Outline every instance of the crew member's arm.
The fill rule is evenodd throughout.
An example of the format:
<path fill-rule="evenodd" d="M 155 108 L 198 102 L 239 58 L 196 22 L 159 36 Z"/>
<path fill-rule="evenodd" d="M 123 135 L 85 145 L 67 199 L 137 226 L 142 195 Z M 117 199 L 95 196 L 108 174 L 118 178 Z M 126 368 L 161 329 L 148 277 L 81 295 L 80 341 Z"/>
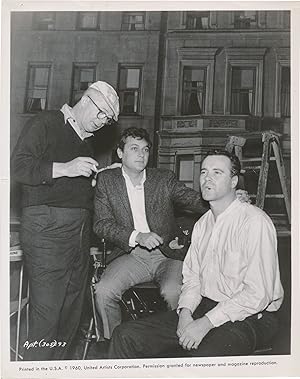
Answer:
<path fill-rule="evenodd" d="M 47 184 L 51 185 L 54 179 L 59 177 L 66 176 L 70 177 L 81 176 L 89 177 L 94 170 L 93 166 L 98 164 L 97 161 L 90 157 L 79 157 L 74 159 L 69 162 L 54 162 L 44 157 L 49 143 L 47 135 L 47 123 L 43 116 L 38 115 L 28 122 L 24 127 L 13 154 L 12 163 L 12 169 L 15 179 L 19 182 L 24 184 L 33 185 Z"/>
<path fill-rule="evenodd" d="M 169 171 L 169 187 L 172 195 L 172 199 L 176 207 L 196 213 L 200 216 L 205 213 L 208 209 L 208 205 L 202 198 L 201 194 L 193 189 L 188 187 L 177 179 L 173 172 Z M 249 196 L 247 191 L 240 189 L 236 191 L 236 197 L 242 202 L 250 202 Z"/>
<path fill-rule="evenodd" d="M 22 131 L 12 156 L 12 171 L 15 179 L 21 183 L 30 185 L 51 184 L 53 180 L 52 175 L 52 162 L 45 159 L 44 157 L 48 143 L 47 136 L 47 126 L 44 120 L 41 117 L 37 116 L 27 122 Z"/>

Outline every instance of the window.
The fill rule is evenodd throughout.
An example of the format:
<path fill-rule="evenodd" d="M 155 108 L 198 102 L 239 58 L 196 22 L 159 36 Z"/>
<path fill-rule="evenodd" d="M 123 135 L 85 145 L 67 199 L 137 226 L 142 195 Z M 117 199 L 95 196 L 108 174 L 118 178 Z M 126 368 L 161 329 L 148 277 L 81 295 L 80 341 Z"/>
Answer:
<path fill-rule="evenodd" d="M 26 96 L 25 105 L 25 112 L 33 113 L 41 111 L 46 109 L 50 71 L 50 64 L 30 64 L 28 70 L 28 76 Z"/>
<path fill-rule="evenodd" d="M 213 94 L 214 68 L 215 66 L 215 56 L 218 48 L 214 47 L 184 47 L 177 49 L 179 65 L 179 73 L 180 79 L 178 82 L 178 90 L 177 113 L 179 115 L 189 115 L 212 114 Z"/>
<path fill-rule="evenodd" d="M 96 66 L 95 64 L 91 65 L 83 64 L 75 64 L 73 68 L 73 83 L 72 90 L 71 105 L 75 104 L 79 101 L 82 96 L 84 92 L 96 79 Z"/>
<path fill-rule="evenodd" d="M 55 12 L 35 12 L 33 18 L 33 29 L 38 30 L 54 30 L 55 24 Z"/>
<path fill-rule="evenodd" d="M 249 115 L 254 114 L 255 104 L 255 68 L 247 68 L 233 67 L 232 70 L 231 96 L 231 114 L 238 114 Z"/>
<path fill-rule="evenodd" d="M 83 30 L 96 30 L 100 28 L 99 17 L 99 12 L 78 12 L 77 27 L 78 29 Z"/>
<path fill-rule="evenodd" d="M 209 16 L 210 12 L 203 12 L 196 11 L 192 12 L 187 12 L 186 17 L 186 29 L 195 30 L 208 29 L 209 27 Z"/>
<path fill-rule="evenodd" d="M 206 68 L 196 67 L 192 67 L 186 66 L 183 70 L 183 83 L 182 106 L 182 115 L 188 115 L 203 114 L 205 111 L 205 100 L 206 78 Z"/>
<path fill-rule="evenodd" d="M 133 31 L 144 30 L 145 28 L 145 12 L 123 12 L 122 19 L 122 24 L 121 28 L 122 30 Z"/>
<path fill-rule="evenodd" d="M 263 91 L 264 57 L 266 52 L 266 48 L 260 47 L 230 47 L 225 48 L 226 58 L 225 86 L 224 110 L 226 115 L 232 114 L 243 115 L 250 115 L 259 117 L 263 115 Z"/>
<path fill-rule="evenodd" d="M 119 72 L 119 85 L 120 107 L 121 113 L 126 114 L 138 114 L 139 112 L 141 92 L 141 78 L 142 68 L 138 66 L 134 66 L 128 67 L 129 66 L 120 67 Z"/>
<path fill-rule="evenodd" d="M 281 81 L 280 102 L 280 109 L 281 117 L 289 117 L 291 116 L 290 107 L 290 67 L 284 66 L 282 66 L 281 71 Z"/>
<path fill-rule="evenodd" d="M 255 11 L 237 11 L 235 12 L 234 13 L 234 27 L 240 29 L 245 29 L 256 28 L 257 26 L 257 12 Z"/>
<path fill-rule="evenodd" d="M 177 155 L 176 158 L 176 167 L 177 177 L 179 181 L 184 183 L 187 187 L 193 188 L 194 172 L 194 156 L 192 155 Z"/>

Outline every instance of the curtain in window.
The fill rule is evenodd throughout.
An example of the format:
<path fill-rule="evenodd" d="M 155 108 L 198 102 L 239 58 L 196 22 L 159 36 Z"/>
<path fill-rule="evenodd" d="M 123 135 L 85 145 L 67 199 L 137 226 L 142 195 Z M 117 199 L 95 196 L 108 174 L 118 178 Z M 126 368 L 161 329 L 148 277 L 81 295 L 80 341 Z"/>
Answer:
<path fill-rule="evenodd" d="M 231 113 L 236 114 L 252 114 L 253 110 L 253 91 L 251 90 L 236 90 L 232 92 L 232 96 L 231 101 L 232 99 L 231 109 Z"/>
<path fill-rule="evenodd" d="M 232 73 L 232 82 L 231 105 L 231 114 L 252 114 L 254 111 L 254 77 L 255 69 L 249 69 L 233 68 Z"/>
<path fill-rule="evenodd" d="M 209 12 L 187 12 L 186 24 L 186 28 L 189 29 L 195 30 L 208 29 L 209 25 Z"/>
<path fill-rule="evenodd" d="M 30 70 L 29 86 L 27 94 L 27 102 L 26 107 L 27 111 L 38 111 L 46 109 L 47 88 L 48 84 L 49 68 L 47 67 L 31 67 Z"/>
<path fill-rule="evenodd" d="M 204 113 L 205 89 L 205 76 L 206 74 L 205 69 L 199 68 L 193 68 L 185 67 L 183 75 L 183 105 L 182 114 L 200 114 Z"/>
<path fill-rule="evenodd" d="M 123 12 L 122 26 L 122 30 L 127 30 L 131 31 L 140 30 L 144 30 L 145 26 L 144 15 L 144 13 L 125 12 L 124 14 Z"/>
<path fill-rule="evenodd" d="M 123 67 L 120 69 L 119 82 L 119 88 L 120 98 L 121 112 L 128 114 L 134 114 L 138 113 L 139 109 L 140 84 L 141 68 L 127 68 Z"/>
<path fill-rule="evenodd" d="M 73 84 L 72 95 L 71 104 L 72 106 L 78 102 L 82 96 L 84 92 L 95 80 L 95 76 L 96 68 L 94 67 L 74 66 L 74 71 Z"/>
<path fill-rule="evenodd" d="M 80 22 L 80 26 L 81 28 L 92 29 L 96 29 L 97 27 L 97 12 L 86 12 L 82 14 L 81 15 Z"/>

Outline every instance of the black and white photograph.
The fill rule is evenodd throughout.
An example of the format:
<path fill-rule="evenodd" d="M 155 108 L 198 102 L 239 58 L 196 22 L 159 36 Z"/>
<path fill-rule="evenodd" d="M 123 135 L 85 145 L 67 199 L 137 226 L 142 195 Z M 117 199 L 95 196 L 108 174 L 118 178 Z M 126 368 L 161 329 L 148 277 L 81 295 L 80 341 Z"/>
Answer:
<path fill-rule="evenodd" d="M 295 48 L 300 12 L 299 2 L 173 2 L 87 1 L 47 2 L 2 0 L 2 106 L 5 135 L 2 154 L 6 156 L 1 174 L 2 210 L 1 221 L 3 297 L 1 350 L 3 378 L 120 377 L 293 376 L 300 374 L 297 360 L 299 327 L 295 322 L 299 300 L 295 287 L 299 288 L 299 226 L 298 222 L 299 160 L 298 146 L 299 132 L 299 47 Z"/>

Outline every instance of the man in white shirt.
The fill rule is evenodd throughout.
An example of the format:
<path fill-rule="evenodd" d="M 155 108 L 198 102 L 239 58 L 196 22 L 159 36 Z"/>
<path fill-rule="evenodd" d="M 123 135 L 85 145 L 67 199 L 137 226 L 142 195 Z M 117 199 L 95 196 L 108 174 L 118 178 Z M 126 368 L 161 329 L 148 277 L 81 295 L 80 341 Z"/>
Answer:
<path fill-rule="evenodd" d="M 278 260 L 276 230 L 270 218 L 260 209 L 247 203 L 242 203 L 236 200 L 235 191 L 240 171 L 240 163 L 237 157 L 224 151 L 215 151 L 206 156 L 201 165 L 200 184 L 203 199 L 209 201 L 210 209 L 196 222 L 192 235 L 192 242 L 183 264 L 183 283 L 177 311 L 167 312 L 143 319 L 123 324 L 114 331 L 109 353 L 109 358 L 137 358 L 186 355 L 191 356 L 211 356 L 246 355 L 269 342 L 279 329 L 276 313 L 283 300 L 283 289 L 281 285 Z"/>

